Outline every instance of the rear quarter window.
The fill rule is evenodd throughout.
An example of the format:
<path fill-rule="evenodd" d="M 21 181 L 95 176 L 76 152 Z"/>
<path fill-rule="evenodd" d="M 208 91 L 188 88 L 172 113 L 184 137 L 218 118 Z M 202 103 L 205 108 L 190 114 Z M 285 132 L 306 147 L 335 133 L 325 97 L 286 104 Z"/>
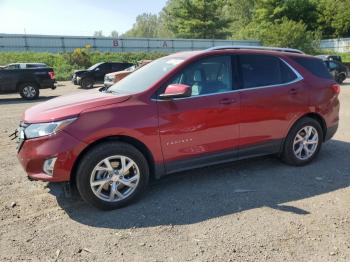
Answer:
<path fill-rule="evenodd" d="M 295 61 L 315 76 L 325 79 L 332 79 L 332 77 L 322 60 L 317 58 L 301 57 L 293 57 L 294 62 Z"/>

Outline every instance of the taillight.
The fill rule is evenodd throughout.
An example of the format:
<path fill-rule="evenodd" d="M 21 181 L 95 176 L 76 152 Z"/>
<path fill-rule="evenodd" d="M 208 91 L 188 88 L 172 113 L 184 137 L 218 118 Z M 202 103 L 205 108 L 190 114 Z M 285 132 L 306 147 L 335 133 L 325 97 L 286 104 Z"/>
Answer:
<path fill-rule="evenodd" d="M 331 87 L 333 91 L 335 94 L 339 94 L 340 92 L 340 85 L 338 84 L 333 84 Z"/>
<path fill-rule="evenodd" d="M 51 79 L 54 80 L 55 79 L 55 75 L 54 71 L 49 71 L 48 73 Z"/>

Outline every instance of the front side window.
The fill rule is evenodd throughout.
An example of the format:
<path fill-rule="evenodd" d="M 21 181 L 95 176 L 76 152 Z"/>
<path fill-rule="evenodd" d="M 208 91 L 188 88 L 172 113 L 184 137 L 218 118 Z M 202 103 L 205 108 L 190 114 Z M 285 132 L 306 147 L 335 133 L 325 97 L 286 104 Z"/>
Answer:
<path fill-rule="evenodd" d="M 192 90 L 191 96 L 195 96 L 208 94 L 219 93 L 227 92 L 232 90 L 231 67 L 231 58 L 228 56 L 217 56 L 213 57 L 207 58 L 194 63 L 186 68 L 171 80 L 169 84 L 184 84 L 190 86 Z"/>
<path fill-rule="evenodd" d="M 239 57 L 241 76 L 242 76 L 243 88 L 251 88 L 268 86 L 275 85 L 279 85 L 292 82 L 297 79 L 297 76 L 287 64 L 280 59 L 276 57 L 268 55 L 240 55 Z"/>

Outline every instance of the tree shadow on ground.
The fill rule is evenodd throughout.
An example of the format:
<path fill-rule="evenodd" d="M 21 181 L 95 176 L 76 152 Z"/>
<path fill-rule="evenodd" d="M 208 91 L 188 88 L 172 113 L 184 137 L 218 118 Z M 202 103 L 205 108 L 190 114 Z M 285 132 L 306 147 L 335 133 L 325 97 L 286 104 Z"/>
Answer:
<path fill-rule="evenodd" d="M 63 197 L 58 185 L 50 184 L 51 193 L 57 196 L 58 203 L 66 211 L 70 218 L 80 223 L 96 227 L 122 229 L 134 227 L 151 227 L 163 225 L 178 225 L 191 224 L 243 211 L 261 207 L 269 207 L 283 212 L 287 212 L 299 215 L 308 215 L 309 211 L 298 208 L 287 202 L 305 199 L 348 187 L 350 183 L 350 166 L 348 158 L 350 150 L 350 144 L 342 141 L 333 140 L 325 143 L 318 157 L 312 164 L 302 167 L 293 167 L 285 165 L 274 157 L 266 157 L 240 161 L 228 164 L 209 167 L 175 174 L 154 182 L 144 196 L 136 203 L 122 209 L 106 212 L 100 211 L 86 204 L 77 196 L 70 198 Z"/>

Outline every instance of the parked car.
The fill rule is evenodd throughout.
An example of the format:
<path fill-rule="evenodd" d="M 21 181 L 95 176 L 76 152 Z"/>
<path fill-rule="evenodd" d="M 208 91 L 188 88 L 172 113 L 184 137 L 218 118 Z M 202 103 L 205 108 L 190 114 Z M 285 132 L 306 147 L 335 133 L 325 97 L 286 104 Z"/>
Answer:
<path fill-rule="evenodd" d="M 206 50 L 177 53 L 158 59 L 143 67 L 108 89 L 103 88 L 56 98 L 34 106 L 25 111 L 18 132 L 18 158 L 30 179 L 57 182 L 74 182 L 82 198 L 95 207 L 108 210 L 125 206 L 137 199 L 146 188 L 150 177 L 158 178 L 175 172 L 252 157 L 273 154 L 279 155 L 285 163 L 296 166 L 306 165 L 315 159 L 323 143 L 331 138 L 337 130 L 339 117 L 339 86 L 332 78 L 322 60 L 293 49 L 277 49 L 225 47 L 217 47 Z"/>
<path fill-rule="evenodd" d="M 333 77 L 333 78 L 337 83 L 342 84 L 344 81 L 348 76 L 348 68 L 343 64 L 337 60 L 324 60 L 324 62 L 329 72 L 330 72 Z"/>
<path fill-rule="evenodd" d="M 39 89 L 43 89 L 48 88 L 55 89 L 56 87 L 55 74 L 53 69 L 49 67 L 31 67 L 33 68 L 26 67 L 26 69 L 14 68 L 11 65 L 4 68 L 0 69 L 0 93 L 20 93 L 21 97 L 25 99 L 32 100 L 38 98 L 40 93 Z"/>
<path fill-rule="evenodd" d="M 13 63 L 0 67 L 0 68 L 5 69 L 21 69 L 38 68 L 48 68 L 48 65 L 47 65 L 43 63 Z"/>
<path fill-rule="evenodd" d="M 317 57 L 325 61 L 337 61 L 341 63 L 342 63 L 342 60 L 341 56 L 333 55 L 318 55 L 315 57 Z"/>
<path fill-rule="evenodd" d="M 86 70 L 78 70 L 74 72 L 72 79 L 72 83 L 76 85 L 80 85 L 81 87 L 85 89 L 92 88 L 95 83 L 103 83 L 105 75 L 109 73 L 123 70 L 133 65 L 133 64 L 129 63 L 113 62 L 101 62 L 103 63 L 98 63 L 92 66 Z"/>
<path fill-rule="evenodd" d="M 153 60 L 141 60 L 136 64 L 138 65 L 134 65 L 124 70 L 107 74 L 105 75 L 104 82 L 104 86 L 107 88 L 111 86 L 136 70 L 151 62 Z"/>

